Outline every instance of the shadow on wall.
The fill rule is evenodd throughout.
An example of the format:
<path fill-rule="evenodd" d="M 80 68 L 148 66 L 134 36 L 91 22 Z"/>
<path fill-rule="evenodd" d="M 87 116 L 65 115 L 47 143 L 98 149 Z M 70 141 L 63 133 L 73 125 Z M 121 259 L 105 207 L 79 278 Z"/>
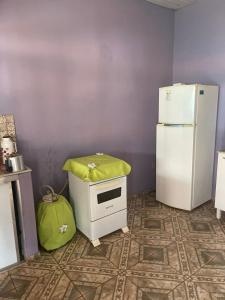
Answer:
<path fill-rule="evenodd" d="M 18 144 L 21 152 L 25 154 L 24 156 L 25 164 L 32 168 L 33 172 L 32 174 L 35 199 L 37 202 L 40 198 L 39 188 L 43 185 L 48 184 L 54 187 L 56 194 L 60 191 L 67 179 L 67 173 L 62 170 L 64 162 L 69 158 L 95 154 L 99 149 L 93 149 L 93 151 L 84 151 L 74 152 L 71 146 L 55 148 L 51 146 L 44 148 L 43 147 L 35 148 L 24 140 L 20 140 Z M 131 153 L 112 151 L 103 151 L 103 152 L 127 161 L 132 166 L 132 170 L 128 178 L 128 195 L 130 195 L 144 191 L 150 191 L 155 189 L 155 176 L 151 176 L 155 173 L 155 154 Z M 143 178 L 143 174 L 147 174 L 145 178 Z M 68 196 L 68 190 L 64 192 Z"/>

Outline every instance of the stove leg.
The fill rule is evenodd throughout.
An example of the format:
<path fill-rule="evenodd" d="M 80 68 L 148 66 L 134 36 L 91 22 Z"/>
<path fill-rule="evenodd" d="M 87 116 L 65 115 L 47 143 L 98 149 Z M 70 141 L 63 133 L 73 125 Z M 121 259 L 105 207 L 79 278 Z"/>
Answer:
<path fill-rule="evenodd" d="M 96 247 L 100 245 L 100 243 L 99 239 L 95 239 L 97 240 L 92 240 L 91 242 L 94 247 Z"/>
<path fill-rule="evenodd" d="M 129 232 L 129 229 L 127 225 L 126 227 L 124 227 L 122 228 L 122 232 L 125 233 Z"/>

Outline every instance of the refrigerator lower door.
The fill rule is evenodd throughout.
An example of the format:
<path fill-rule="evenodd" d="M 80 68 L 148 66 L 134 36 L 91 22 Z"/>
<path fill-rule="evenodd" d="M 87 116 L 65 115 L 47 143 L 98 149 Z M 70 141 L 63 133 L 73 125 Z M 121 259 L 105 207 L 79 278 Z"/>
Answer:
<path fill-rule="evenodd" d="M 0 183 L 0 270 L 4 268 L 13 264 L 17 263 L 19 259 L 18 248 L 18 244 L 16 226 L 13 198 L 11 183 L 7 182 L 8 183 Z"/>
<path fill-rule="evenodd" d="M 186 210 L 191 210 L 192 192 L 192 176 L 193 154 L 194 132 L 194 126 L 169 126 L 157 125 L 157 133 L 156 168 L 156 199 L 161 202 L 169 206 Z"/>

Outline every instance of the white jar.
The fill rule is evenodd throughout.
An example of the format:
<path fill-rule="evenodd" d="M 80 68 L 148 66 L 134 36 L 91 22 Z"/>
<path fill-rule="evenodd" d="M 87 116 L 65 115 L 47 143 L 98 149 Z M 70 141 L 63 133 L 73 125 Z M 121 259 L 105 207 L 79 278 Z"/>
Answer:
<path fill-rule="evenodd" d="M 11 137 L 10 136 L 6 136 L 1 139 L 1 147 L 3 160 L 3 164 L 5 164 L 6 159 L 12 154 L 16 152 L 16 143 L 14 142 L 13 141 Z"/>

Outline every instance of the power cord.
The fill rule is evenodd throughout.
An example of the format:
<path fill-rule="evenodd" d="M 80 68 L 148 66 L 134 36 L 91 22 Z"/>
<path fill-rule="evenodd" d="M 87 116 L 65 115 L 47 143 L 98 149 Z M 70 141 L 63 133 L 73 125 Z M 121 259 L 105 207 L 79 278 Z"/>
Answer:
<path fill-rule="evenodd" d="M 39 190 L 40 194 L 42 197 L 42 201 L 51 203 L 52 202 L 57 201 L 59 195 L 63 195 L 62 194 L 66 188 L 68 184 L 68 180 L 67 179 L 59 193 L 57 195 L 55 192 L 53 188 L 49 185 L 43 185 Z M 47 191 L 45 195 L 43 191 L 44 189 L 47 189 Z"/>

